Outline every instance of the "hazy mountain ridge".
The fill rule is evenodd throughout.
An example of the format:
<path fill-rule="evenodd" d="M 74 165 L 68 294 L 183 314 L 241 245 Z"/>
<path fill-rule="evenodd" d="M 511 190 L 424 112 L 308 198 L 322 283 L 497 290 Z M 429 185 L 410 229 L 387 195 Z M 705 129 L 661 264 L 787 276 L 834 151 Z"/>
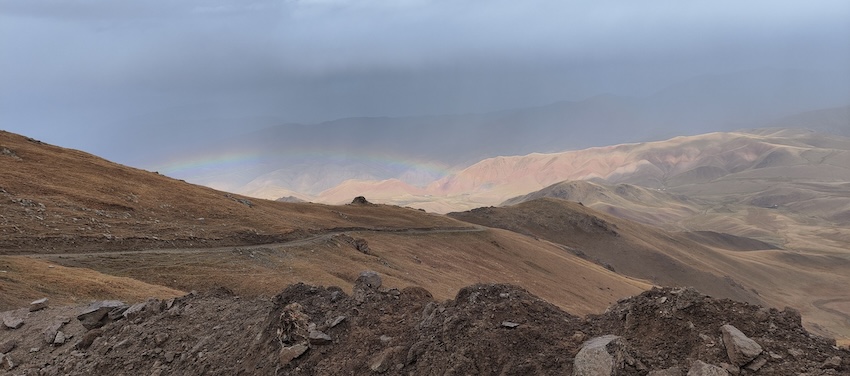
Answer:
<path fill-rule="evenodd" d="M 205 169 L 190 170 L 168 169 L 166 161 L 150 162 L 152 169 L 168 170 L 170 175 L 196 183 L 215 186 L 241 193 L 257 192 L 247 184 L 273 186 L 305 194 L 314 195 L 350 179 L 398 179 L 422 188 L 430 182 L 489 157 L 569 150 L 627 142 L 660 140 L 682 134 L 684 128 L 689 135 L 764 126 L 777 118 L 801 112 L 850 103 L 850 94 L 834 87 L 829 72 L 765 70 L 697 77 L 644 97 L 631 97 L 606 94 L 575 101 L 561 101 L 541 106 L 479 114 L 403 117 L 399 118 L 379 117 L 347 118 L 315 124 L 286 124 L 200 146 L 184 153 L 163 156 L 172 160 L 186 159 L 213 150 L 221 154 L 251 153 L 257 156 L 255 164 L 238 166 L 212 165 Z M 252 193 L 266 198 L 270 194 Z"/>

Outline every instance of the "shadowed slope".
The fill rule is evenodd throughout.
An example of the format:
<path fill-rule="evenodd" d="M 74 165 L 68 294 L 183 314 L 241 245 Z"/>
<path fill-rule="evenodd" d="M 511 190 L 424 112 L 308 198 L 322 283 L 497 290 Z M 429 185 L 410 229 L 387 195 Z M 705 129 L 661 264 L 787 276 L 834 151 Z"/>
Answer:
<path fill-rule="evenodd" d="M 578 255 L 597 262 L 621 274 L 649 280 L 658 285 L 677 286 L 693 286 L 712 295 L 750 302 L 761 302 L 760 298 L 751 291 L 745 289 L 714 263 L 728 261 L 724 255 L 684 237 L 647 226 L 603 214 L 576 203 L 550 198 L 540 198 L 509 207 L 476 209 L 467 212 L 447 214 L 451 217 L 486 226 L 502 228 L 548 240 L 566 246 Z"/>

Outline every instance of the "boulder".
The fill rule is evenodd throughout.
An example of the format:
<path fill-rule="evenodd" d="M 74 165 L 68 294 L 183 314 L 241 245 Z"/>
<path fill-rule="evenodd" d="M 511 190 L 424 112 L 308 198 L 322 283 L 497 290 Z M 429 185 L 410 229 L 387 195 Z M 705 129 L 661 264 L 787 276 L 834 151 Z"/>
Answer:
<path fill-rule="evenodd" d="M 109 321 L 109 313 L 114 310 L 119 310 L 126 309 L 127 305 L 122 302 L 113 300 L 106 301 L 99 301 L 92 303 L 77 316 L 77 318 L 85 328 L 89 330 L 101 327 Z"/>
<path fill-rule="evenodd" d="M 574 359 L 573 376 L 597 376 L 622 375 L 625 368 L 625 361 L 628 356 L 627 349 L 627 342 L 621 337 L 613 335 L 607 335 L 599 337 L 593 338 L 585 342 Z"/>
<path fill-rule="evenodd" d="M 726 347 L 727 355 L 731 363 L 740 367 L 746 365 L 763 352 L 762 347 L 753 340 L 749 338 L 739 330 L 733 326 L 728 324 L 722 326 L 721 329 L 724 346 Z"/>
<path fill-rule="evenodd" d="M 716 366 L 697 360 L 691 366 L 686 376 L 729 376 L 729 373 L 724 369 L 720 367 Z"/>
<path fill-rule="evenodd" d="M 355 290 L 361 289 L 368 290 L 376 290 L 381 287 L 382 283 L 381 277 L 379 276 L 377 272 L 371 271 L 362 271 L 355 282 L 354 286 Z"/>
<path fill-rule="evenodd" d="M 31 312 L 39 311 L 48 307 L 48 301 L 49 299 L 45 297 L 34 301 L 30 303 L 29 310 Z"/>

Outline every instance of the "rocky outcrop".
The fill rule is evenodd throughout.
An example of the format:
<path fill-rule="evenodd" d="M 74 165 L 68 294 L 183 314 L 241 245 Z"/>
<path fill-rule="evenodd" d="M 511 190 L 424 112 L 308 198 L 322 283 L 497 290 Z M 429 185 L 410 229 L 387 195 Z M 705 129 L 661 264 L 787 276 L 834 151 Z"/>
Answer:
<path fill-rule="evenodd" d="M 514 285 L 478 284 L 461 289 L 451 301 L 437 301 L 423 288 L 388 289 L 374 272 L 359 275 L 352 295 L 339 288 L 293 284 L 272 299 L 242 299 L 224 290 L 190 294 L 164 302 L 152 299 L 122 310 L 103 313 L 110 304 L 93 304 L 88 310 L 102 327 L 88 330 L 81 321 L 60 319 L 80 308 L 50 307 L 27 315 L 27 324 L 17 329 L 0 329 L 0 350 L 8 351 L 0 360 L 17 374 L 78 375 L 109 374 L 277 374 L 332 375 L 349 374 L 532 375 L 715 376 L 719 375 L 784 376 L 790 374 L 832 376 L 848 374 L 850 352 L 836 348 L 833 342 L 808 334 L 801 326 L 796 311 L 768 309 L 727 300 L 712 299 L 691 289 L 656 289 L 619 301 L 603 314 L 578 318 Z M 730 339 L 723 339 L 723 325 L 731 325 L 762 348 L 761 353 L 742 365 L 731 364 L 725 344 L 748 343 L 727 327 Z"/>
<path fill-rule="evenodd" d="M 77 317 L 81 324 L 87 329 L 93 329 L 101 327 L 107 323 L 118 319 L 124 311 L 128 309 L 128 306 L 122 302 L 113 300 L 109 300 L 105 301 L 99 301 L 92 303 L 81 312 Z"/>

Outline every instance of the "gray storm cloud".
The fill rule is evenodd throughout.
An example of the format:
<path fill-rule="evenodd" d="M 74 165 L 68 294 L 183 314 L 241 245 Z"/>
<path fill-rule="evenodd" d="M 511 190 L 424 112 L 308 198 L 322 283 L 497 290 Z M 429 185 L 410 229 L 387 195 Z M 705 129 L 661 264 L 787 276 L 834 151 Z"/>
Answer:
<path fill-rule="evenodd" d="M 425 1 L 187 1 L 141 0 L 111 1 L 0 0 L 0 114 L 4 128 L 68 146 L 79 147 L 122 160 L 121 151 L 103 146 L 126 128 L 146 126 L 141 120 L 183 110 L 185 134 L 199 134 L 210 117 L 239 119 L 249 116 L 272 118 L 276 121 L 321 121 L 347 116 L 405 115 L 476 112 L 543 104 L 564 99 L 577 100 L 607 92 L 628 95 L 646 95 L 675 82 L 698 75 L 769 67 L 831 71 L 841 81 L 850 77 L 850 3 L 843 1 L 796 2 L 788 1 L 640 1 Z M 241 131 L 224 125 L 206 134 L 225 135 Z M 151 142 L 162 138 L 154 126 L 149 139 L 139 138 L 136 142 Z"/>

